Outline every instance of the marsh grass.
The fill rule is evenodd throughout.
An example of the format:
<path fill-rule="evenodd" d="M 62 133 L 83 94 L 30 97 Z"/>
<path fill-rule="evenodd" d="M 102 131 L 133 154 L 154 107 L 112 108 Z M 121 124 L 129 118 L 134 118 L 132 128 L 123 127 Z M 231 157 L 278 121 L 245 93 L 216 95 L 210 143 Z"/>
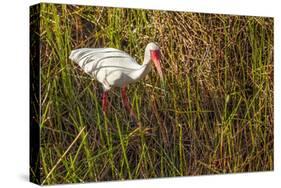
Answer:
<path fill-rule="evenodd" d="M 273 18 L 201 14 L 192 13 L 79 6 L 40 4 L 41 72 L 41 121 L 40 125 L 41 139 L 40 157 L 41 165 L 41 183 L 46 184 L 66 183 L 180 176 L 273 170 Z M 129 86 L 128 95 L 141 126 L 134 126 L 129 115 L 122 106 L 120 90 L 116 88 L 110 91 L 110 108 L 107 115 L 103 114 L 101 108 L 101 85 L 84 73 L 81 69 L 68 59 L 71 49 L 85 47 L 112 47 L 121 49 L 135 57 L 138 62 L 142 62 L 145 46 L 152 41 L 157 42 L 161 48 L 162 66 L 166 83 L 166 93 L 160 90 L 160 81 L 154 70 L 142 81 Z"/>

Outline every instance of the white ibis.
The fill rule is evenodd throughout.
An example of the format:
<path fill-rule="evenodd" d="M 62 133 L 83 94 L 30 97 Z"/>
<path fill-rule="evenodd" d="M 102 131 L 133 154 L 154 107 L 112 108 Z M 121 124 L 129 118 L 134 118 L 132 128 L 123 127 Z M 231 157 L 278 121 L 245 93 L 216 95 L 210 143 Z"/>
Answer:
<path fill-rule="evenodd" d="M 108 91 L 113 87 L 118 87 L 122 88 L 121 92 L 123 104 L 130 114 L 132 116 L 136 119 L 136 117 L 130 106 L 128 102 L 128 98 L 126 94 L 126 86 L 129 84 L 134 83 L 141 79 L 150 72 L 152 63 L 155 65 L 156 69 L 159 74 L 162 82 L 163 78 L 162 71 L 160 65 L 160 49 L 156 44 L 151 42 L 146 46 L 145 51 L 143 64 L 141 65 L 136 62 L 135 59 L 126 53 L 120 50 L 112 48 L 82 48 L 74 50 L 70 54 L 69 58 L 76 63 L 88 74 L 92 77 L 96 78 L 103 86 L 104 91 L 102 97 L 102 108 L 103 112 L 106 112 L 107 106 L 107 101 Z"/>

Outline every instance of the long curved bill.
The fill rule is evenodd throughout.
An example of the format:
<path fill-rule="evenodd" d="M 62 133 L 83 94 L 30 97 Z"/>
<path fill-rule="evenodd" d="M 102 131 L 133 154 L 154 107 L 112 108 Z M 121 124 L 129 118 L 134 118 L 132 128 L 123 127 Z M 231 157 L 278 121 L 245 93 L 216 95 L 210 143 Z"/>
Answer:
<path fill-rule="evenodd" d="M 164 80 L 162 70 L 160 64 L 160 60 L 156 59 L 158 60 L 155 60 L 153 61 L 157 71 L 160 77 L 162 83 Z"/>
<path fill-rule="evenodd" d="M 164 92 L 165 94 L 166 92 L 166 87 L 165 80 L 164 79 L 162 70 L 160 64 L 160 60 L 158 59 L 153 59 L 154 64 L 158 73 L 160 77 L 161 83 L 161 87 Z"/>

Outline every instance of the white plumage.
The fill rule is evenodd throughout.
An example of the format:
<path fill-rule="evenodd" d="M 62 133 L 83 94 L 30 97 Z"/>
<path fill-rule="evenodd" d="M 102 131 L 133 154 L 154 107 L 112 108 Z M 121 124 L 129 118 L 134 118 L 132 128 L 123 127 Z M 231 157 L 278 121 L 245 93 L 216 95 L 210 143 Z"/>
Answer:
<path fill-rule="evenodd" d="M 150 51 L 160 49 L 153 43 L 149 43 L 145 55 L 144 62 L 142 65 L 138 64 L 130 55 L 120 50 L 112 48 L 83 48 L 77 49 L 72 51 L 69 58 L 73 61 L 77 63 L 86 73 L 95 78 L 101 83 L 102 83 L 105 91 L 109 90 L 113 86 L 118 87 L 122 87 L 137 81 L 146 75 L 150 71 L 151 67 L 150 61 L 152 61 Z"/>
<path fill-rule="evenodd" d="M 109 90 L 111 86 L 121 87 L 135 81 L 133 77 L 134 72 L 140 68 L 140 65 L 136 63 L 134 59 L 126 53 L 122 51 L 116 49 L 110 48 L 96 48 L 92 49 L 88 48 L 80 48 L 82 49 L 73 50 L 70 56 L 70 59 L 79 64 L 80 67 L 88 74 L 95 78 L 101 83 L 102 83 L 105 90 Z"/>

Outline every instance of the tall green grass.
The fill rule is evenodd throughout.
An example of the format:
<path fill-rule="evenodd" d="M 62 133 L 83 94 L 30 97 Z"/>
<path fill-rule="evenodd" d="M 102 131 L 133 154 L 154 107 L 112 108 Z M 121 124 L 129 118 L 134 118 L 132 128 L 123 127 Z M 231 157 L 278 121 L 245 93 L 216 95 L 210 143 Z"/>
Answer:
<path fill-rule="evenodd" d="M 40 24 L 41 48 L 41 122 L 40 126 L 41 136 L 41 147 L 40 152 L 42 172 L 41 181 L 45 184 L 66 183 L 179 176 L 273 170 L 273 18 L 215 15 L 160 11 L 61 5 L 41 4 Z M 84 73 L 81 69 L 68 59 L 71 49 L 85 47 L 112 47 L 124 50 L 136 58 L 137 62 L 142 63 L 145 45 L 152 41 L 157 42 L 161 48 L 162 66 L 167 85 L 165 94 L 159 89 L 160 81 L 154 71 L 141 81 L 128 87 L 128 95 L 138 118 L 140 126 L 134 126 L 129 115 L 122 106 L 120 91 L 116 88 L 110 91 L 110 107 L 107 115 L 103 114 L 101 108 L 101 85 Z"/>

